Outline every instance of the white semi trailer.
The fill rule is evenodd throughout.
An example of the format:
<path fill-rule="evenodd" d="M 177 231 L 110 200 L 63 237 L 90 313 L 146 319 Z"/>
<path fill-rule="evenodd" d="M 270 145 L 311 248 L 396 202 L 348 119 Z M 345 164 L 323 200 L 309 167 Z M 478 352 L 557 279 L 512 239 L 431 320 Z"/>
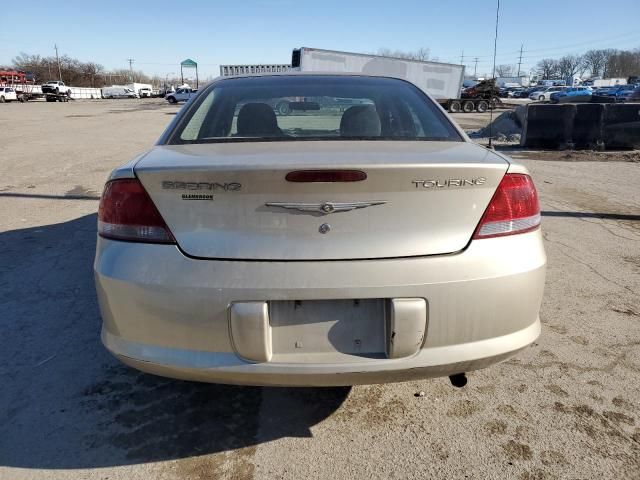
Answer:
<path fill-rule="evenodd" d="M 220 76 L 224 77 L 270 73 L 282 73 L 292 70 L 312 72 L 348 72 L 399 78 L 407 80 L 429 94 L 445 108 L 451 112 L 462 112 L 485 111 L 500 100 L 497 96 L 497 90 L 491 85 L 474 89 L 472 94 L 460 99 L 464 77 L 464 66 L 460 65 L 427 61 L 421 61 L 373 55 L 326 50 L 304 47 L 292 50 L 292 64 L 226 65 L 220 65 Z M 275 107 L 280 114 L 285 115 L 289 113 L 287 102 L 282 102 Z M 480 83 L 491 83 L 491 80 Z"/>
<path fill-rule="evenodd" d="M 479 111 L 485 111 L 490 107 L 491 101 L 495 101 L 495 95 L 484 96 L 480 95 L 476 98 L 460 98 L 464 79 L 464 66 L 460 65 L 429 61 L 422 61 L 383 56 L 327 50 L 303 47 L 298 49 L 294 49 L 292 55 L 292 68 L 302 71 L 363 73 L 369 75 L 377 75 L 404 79 L 409 81 L 430 95 L 446 109 L 453 112 L 462 111 L 466 112 Z"/>

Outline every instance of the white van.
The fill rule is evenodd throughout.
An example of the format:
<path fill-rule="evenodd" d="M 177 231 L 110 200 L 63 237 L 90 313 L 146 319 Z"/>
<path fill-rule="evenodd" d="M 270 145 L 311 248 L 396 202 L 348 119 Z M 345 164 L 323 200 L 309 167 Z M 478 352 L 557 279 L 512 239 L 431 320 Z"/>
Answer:
<path fill-rule="evenodd" d="M 102 88 L 102 97 L 106 99 L 119 98 L 138 98 L 138 94 L 137 94 L 131 89 L 124 86 L 112 86 Z"/>

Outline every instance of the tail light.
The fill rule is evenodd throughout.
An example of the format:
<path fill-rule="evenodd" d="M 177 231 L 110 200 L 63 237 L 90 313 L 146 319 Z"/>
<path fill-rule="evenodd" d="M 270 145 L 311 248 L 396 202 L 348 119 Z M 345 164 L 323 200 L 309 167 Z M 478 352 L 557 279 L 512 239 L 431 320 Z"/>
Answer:
<path fill-rule="evenodd" d="M 121 179 L 107 183 L 101 198 L 98 214 L 98 232 L 100 236 L 113 239 L 139 242 L 168 244 L 175 243 L 173 236 L 151 199 L 138 179 Z"/>
<path fill-rule="evenodd" d="M 536 229 L 540 224 L 541 219 L 537 191 L 530 176 L 522 174 L 506 174 L 501 181 L 474 234 L 473 239 L 480 239 L 523 233 Z"/>

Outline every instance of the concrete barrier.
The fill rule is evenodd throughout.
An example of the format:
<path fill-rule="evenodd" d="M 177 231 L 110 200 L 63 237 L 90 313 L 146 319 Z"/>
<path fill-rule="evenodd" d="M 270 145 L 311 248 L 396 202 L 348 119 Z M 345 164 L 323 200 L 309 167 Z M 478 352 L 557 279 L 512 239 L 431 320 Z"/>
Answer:
<path fill-rule="evenodd" d="M 570 104 L 554 105 L 548 104 L 529 104 L 527 109 L 523 131 L 521 138 L 521 145 L 526 147 L 547 148 L 563 148 L 572 143 L 571 134 L 572 134 L 574 118 L 576 113 L 576 104 Z"/>
<path fill-rule="evenodd" d="M 603 126 L 602 126 L 605 148 L 636 148 L 640 147 L 640 103 L 630 103 L 628 104 L 610 104 L 604 105 Z"/>
<path fill-rule="evenodd" d="M 640 148 L 640 104 L 627 104 L 580 103 L 576 104 L 531 104 L 527 106 L 520 146 L 539 148 L 551 148 L 555 149 L 572 148 L 602 148 L 613 149 Z"/>
<path fill-rule="evenodd" d="M 581 104 L 576 104 L 576 109 L 571 136 L 571 140 L 576 148 L 598 148 L 602 145 L 603 139 L 603 135 L 602 128 L 605 105 L 594 103 L 583 103 Z"/>

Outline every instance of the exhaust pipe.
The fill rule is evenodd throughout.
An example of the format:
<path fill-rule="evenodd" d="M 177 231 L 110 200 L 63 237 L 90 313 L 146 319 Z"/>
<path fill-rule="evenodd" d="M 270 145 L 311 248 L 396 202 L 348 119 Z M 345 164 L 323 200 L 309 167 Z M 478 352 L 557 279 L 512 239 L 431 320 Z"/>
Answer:
<path fill-rule="evenodd" d="M 462 388 L 466 385 L 468 380 L 467 379 L 465 372 L 449 376 L 449 379 L 451 383 L 451 385 L 457 388 Z"/>

